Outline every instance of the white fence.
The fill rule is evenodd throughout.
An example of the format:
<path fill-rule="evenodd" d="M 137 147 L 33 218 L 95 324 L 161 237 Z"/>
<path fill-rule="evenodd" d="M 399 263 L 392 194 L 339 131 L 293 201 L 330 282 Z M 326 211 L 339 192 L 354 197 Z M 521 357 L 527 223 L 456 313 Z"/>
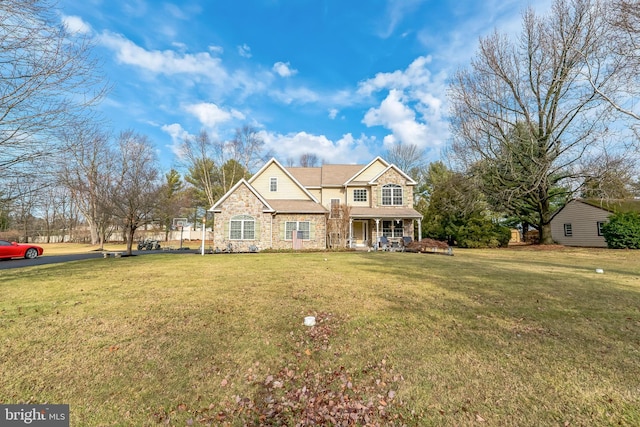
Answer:
<path fill-rule="evenodd" d="M 32 243 L 58 243 L 74 241 L 90 241 L 90 237 L 83 234 L 72 236 L 68 235 L 36 236 L 30 237 L 29 241 Z M 202 238 L 202 230 L 183 229 L 183 231 L 170 231 L 167 240 L 172 241 L 187 241 L 196 240 L 200 241 Z M 165 232 L 161 231 L 143 230 L 137 230 L 135 234 L 135 240 L 148 239 L 153 239 L 161 242 L 165 242 Z M 120 242 L 124 241 L 124 234 L 119 231 L 117 232 L 112 232 L 106 242 Z M 205 239 L 210 240 L 211 231 L 207 228 L 205 235 Z"/>

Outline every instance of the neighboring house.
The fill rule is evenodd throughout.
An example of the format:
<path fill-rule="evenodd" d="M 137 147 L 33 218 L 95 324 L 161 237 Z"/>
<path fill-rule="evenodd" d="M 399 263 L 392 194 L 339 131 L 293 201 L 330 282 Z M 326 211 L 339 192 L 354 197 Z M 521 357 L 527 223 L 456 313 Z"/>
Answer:
<path fill-rule="evenodd" d="M 606 202 L 598 200 L 576 199 L 568 202 L 565 206 L 555 213 L 551 220 L 551 230 L 553 240 L 560 244 L 567 246 L 598 247 L 607 247 L 602 231 L 602 226 L 607 222 L 610 215 L 615 212 L 640 211 L 640 201 L 636 200 L 614 201 Z"/>
<path fill-rule="evenodd" d="M 321 249 L 337 245 L 353 247 L 374 247 L 380 236 L 385 236 L 391 241 L 400 241 L 404 235 L 413 238 L 416 222 L 420 231 L 422 215 L 413 208 L 413 189 L 416 184 L 409 176 L 397 167 L 378 157 L 366 165 L 324 165 L 320 167 L 284 167 L 276 159 L 271 159 L 249 180 L 241 180 L 210 208 L 214 216 L 214 246 L 222 250 L 231 245 L 234 251 L 247 251 L 254 247 L 261 249 Z"/>

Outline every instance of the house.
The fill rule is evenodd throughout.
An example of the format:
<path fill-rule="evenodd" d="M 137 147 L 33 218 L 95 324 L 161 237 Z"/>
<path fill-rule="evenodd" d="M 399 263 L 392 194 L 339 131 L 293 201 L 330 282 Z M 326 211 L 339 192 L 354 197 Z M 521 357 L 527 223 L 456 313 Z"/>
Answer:
<path fill-rule="evenodd" d="M 253 249 L 322 249 L 335 246 L 362 247 L 375 247 L 380 236 L 385 236 L 392 242 L 400 242 L 405 235 L 414 238 L 414 228 L 420 230 L 422 215 L 413 208 L 413 189 L 416 183 L 404 172 L 378 156 L 367 165 L 324 165 L 320 167 L 285 167 L 275 159 L 271 159 L 249 180 L 242 179 L 211 207 L 214 219 L 213 237 L 215 246 L 220 249 L 231 247 L 235 251 L 247 251 Z"/>
<path fill-rule="evenodd" d="M 569 202 L 554 214 L 551 220 L 551 231 L 553 240 L 560 244 L 567 246 L 598 247 L 607 247 L 602 231 L 602 226 L 608 221 L 608 217 L 614 212 L 640 211 L 640 200 L 607 201 L 584 199 L 576 199 Z"/>

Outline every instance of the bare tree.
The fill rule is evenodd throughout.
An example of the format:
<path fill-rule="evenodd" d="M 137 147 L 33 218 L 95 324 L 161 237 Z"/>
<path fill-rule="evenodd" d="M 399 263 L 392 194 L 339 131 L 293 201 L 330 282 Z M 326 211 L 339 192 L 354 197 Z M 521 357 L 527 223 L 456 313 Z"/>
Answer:
<path fill-rule="evenodd" d="M 481 163 L 493 169 L 508 191 L 504 196 L 507 203 L 513 200 L 526 200 L 535 215 L 541 243 L 552 243 L 550 221 L 553 209 L 552 200 L 557 194 L 554 190 L 584 177 L 588 172 L 581 168 L 581 159 L 596 156 L 603 140 L 612 150 L 614 142 L 606 139 L 610 134 L 609 125 L 616 111 L 601 93 L 614 94 L 619 88 L 616 77 L 619 69 L 608 66 L 609 28 L 606 22 L 605 2 L 596 0 L 556 0 L 549 15 L 540 18 L 531 9 L 523 15 L 523 28 L 517 43 L 498 33 L 480 39 L 479 49 L 469 68 L 457 72 L 450 86 L 453 143 L 452 152 L 457 160 L 467 167 Z M 518 138 L 512 138 L 519 126 L 525 131 L 518 131 Z M 528 174 L 521 173 L 524 165 Z"/>
<path fill-rule="evenodd" d="M 95 126 L 78 125 L 63 132 L 62 136 L 68 156 L 61 159 L 59 177 L 60 181 L 69 191 L 78 209 L 84 217 L 90 229 L 91 244 L 103 246 L 108 233 L 112 225 L 111 186 L 114 180 L 114 162 L 115 154 L 110 145 L 109 136 Z"/>
<path fill-rule="evenodd" d="M 127 130 L 120 134 L 118 140 L 118 156 L 117 173 L 111 194 L 113 205 L 113 214 L 120 222 L 124 228 L 127 247 L 127 254 L 131 256 L 134 236 L 137 229 L 153 220 L 152 216 L 160 199 L 160 191 L 161 185 L 159 181 L 160 175 L 154 148 L 146 136 Z"/>
<path fill-rule="evenodd" d="M 216 163 L 214 159 L 214 153 L 216 150 L 216 146 L 206 131 L 202 130 L 196 138 L 187 138 L 183 141 L 182 148 L 183 157 L 189 172 L 186 179 L 200 191 L 208 204 L 207 208 L 211 207 L 217 199 L 215 177 L 216 179 Z"/>
<path fill-rule="evenodd" d="M 158 206 L 157 215 L 163 226 L 165 233 L 165 240 L 167 242 L 173 219 L 180 216 L 182 211 L 188 207 L 188 194 L 184 189 L 184 184 L 178 171 L 172 169 L 164 175 L 165 180 L 161 187 L 159 196 L 160 198 Z"/>
<path fill-rule="evenodd" d="M 613 0 L 606 3 L 605 11 L 608 34 L 606 47 L 608 54 L 604 62 L 599 58 L 585 57 L 586 64 L 585 75 L 598 95 L 607 100 L 618 111 L 632 120 L 632 125 L 638 137 L 638 126 L 640 126 L 640 113 L 637 108 L 637 98 L 640 94 L 640 5 L 637 0 Z M 615 85 L 615 91 L 602 89 L 598 83 L 601 78 L 603 64 L 606 68 L 606 75 L 611 78 L 611 85 Z"/>
<path fill-rule="evenodd" d="M 334 248 L 341 247 L 346 247 L 350 236 L 350 223 L 351 207 L 344 204 L 338 207 L 337 211 L 332 213 L 327 220 L 327 234 L 330 247 Z"/>
<path fill-rule="evenodd" d="M 90 55 L 92 47 L 87 37 L 71 33 L 60 23 L 53 2 L 48 0 L 2 0 L 0 5 L 0 168 L 3 172 L 3 178 L 41 174 L 49 159 L 60 153 L 65 147 L 58 143 L 58 132 L 72 124 L 84 121 L 91 110 L 89 108 L 102 98 L 105 88 L 102 76 L 97 73 L 97 65 Z"/>
<path fill-rule="evenodd" d="M 264 143 L 255 129 L 248 125 L 236 130 L 235 138 L 230 141 L 217 141 L 212 139 L 206 131 L 202 130 L 196 138 L 185 138 L 182 148 L 184 159 L 189 172 L 184 178 L 197 188 L 206 198 L 208 204 L 207 209 L 211 206 L 238 181 L 243 178 L 248 178 L 250 171 L 264 161 L 268 154 L 264 154 Z"/>
<path fill-rule="evenodd" d="M 229 159 L 237 161 L 243 167 L 245 171 L 253 171 L 269 157 L 271 157 L 270 153 L 265 153 L 264 148 L 264 142 L 255 128 L 245 124 L 242 128 L 236 129 L 236 133 L 234 139 L 227 144 L 225 144 L 224 151 L 229 153 L 229 157 L 219 164 L 225 163 Z M 224 159 L 223 155 L 220 160 Z"/>
<path fill-rule="evenodd" d="M 405 144 L 401 142 L 395 144 L 385 152 L 385 159 L 408 173 L 412 174 L 412 177 L 415 178 L 415 172 L 424 169 L 425 163 L 425 156 L 424 150 L 419 149 L 417 145 L 413 144 Z"/>
<path fill-rule="evenodd" d="M 301 167 L 316 167 L 319 163 L 319 161 L 318 156 L 312 153 L 305 153 L 300 156 L 300 160 L 299 162 Z"/>

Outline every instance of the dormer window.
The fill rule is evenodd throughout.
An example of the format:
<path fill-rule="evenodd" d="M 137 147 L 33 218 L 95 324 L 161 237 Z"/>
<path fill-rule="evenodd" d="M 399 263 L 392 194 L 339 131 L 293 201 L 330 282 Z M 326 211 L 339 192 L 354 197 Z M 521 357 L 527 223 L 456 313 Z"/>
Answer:
<path fill-rule="evenodd" d="M 271 177 L 270 180 L 270 191 L 273 192 L 277 192 L 278 190 L 278 181 L 277 177 Z"/>
<path fill-rule="evenodd" d="M 402 206 L 403 202 L 403 189 L 400 185 L 394 184 L 387 184 L 382 187 L 382 206 Z"/>

